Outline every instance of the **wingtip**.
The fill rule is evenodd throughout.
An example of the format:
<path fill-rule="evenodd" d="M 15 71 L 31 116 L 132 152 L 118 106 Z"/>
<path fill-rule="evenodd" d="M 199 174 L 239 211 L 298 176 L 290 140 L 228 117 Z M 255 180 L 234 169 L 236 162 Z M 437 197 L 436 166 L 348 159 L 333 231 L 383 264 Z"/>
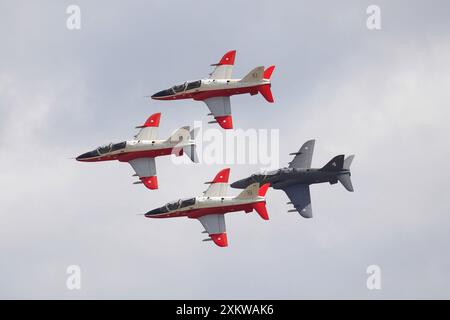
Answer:
<path fill-rule="evenodd" d="M 231 50 L 224 54 L 220 61 L 215 65 L 234 65 L 236 53 L 236 50 Z"/>
<path fill-rule="evenodd" d="M 210 183 L 228 183 L 229 179 L 230 171 L 231 169 L 229 168 L 225 168 L 218 172 L 215 177 Z"/>
<path fill-rule="evenodd" d="M 224 129 L 233 129 L 233 123 L 231 114 L 226 116 L 219 116 L 215 117 L 217 123 Z"/>
<path fill-rule="evenodd" d="M 227 234 L 225 233 L 221 233 L 217 234 L 210 234 L 210 236 L 212 240 L 217 246 L 222 247 L 227 247 L 228 245 Z"/>
<path fill-rule="evenodd" d="M 159 127 L 161 115 L 161 112 L 157 112 L 159 113 L 155 113 L 148 117 L 148 118 L 145 123 L 140 127 Z"/>

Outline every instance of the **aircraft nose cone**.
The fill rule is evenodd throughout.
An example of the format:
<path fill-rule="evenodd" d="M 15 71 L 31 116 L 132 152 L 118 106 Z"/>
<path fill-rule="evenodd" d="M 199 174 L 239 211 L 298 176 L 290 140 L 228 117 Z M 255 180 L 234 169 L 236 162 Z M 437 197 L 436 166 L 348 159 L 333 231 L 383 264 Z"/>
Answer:
<path fill-rule="evenodd" d="M 170 91 L 168 90 L 164 90 L 160 91 L 156 93 L 151 96 L 152 99 L 160 99 L 165 97 L 171 95 Z"/>
<path fill-rule="evenodd" d="M 86 159 L 98 156 L 98 154 L 96 150 L 92 151 L 90 151 L 82 154 L 77 157 L 76 158 L 77 161 L 85 161 Z"/>
<path fill-rule="evenodd" d="M 87 153 L 84 153 L 82 154 L 77 157 L 76 158 L 77 161 L 82 161 L 87 158 Z"/>

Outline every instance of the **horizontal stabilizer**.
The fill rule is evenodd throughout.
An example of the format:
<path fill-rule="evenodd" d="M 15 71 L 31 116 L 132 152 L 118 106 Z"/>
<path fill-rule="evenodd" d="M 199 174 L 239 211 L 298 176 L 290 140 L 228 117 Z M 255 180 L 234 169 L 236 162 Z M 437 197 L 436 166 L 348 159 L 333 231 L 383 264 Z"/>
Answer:
<path fill-rule="evenodd" d="M 351 174 L 341 174 L 343 175 L 339 175 L 338 178 L 339 182 L 349 191 L 352 192 L 354 191 L 351 180 L 350 175 Z"/>
<path fill-rule="evenodd" d="M 264 202 L 257 202 L 259 203 L 255 203 L 253 206 L 255 210 L 263 220 L 269 220 L 268 211 L 267 213 L 266 203 Z"/>
<path fill-rule="evenodd" d="M 183 147 L 183 152 L 189 157 L 192 162 L 197 163 L 199 162 L 198 157 L 196 150 L 196 145 L 191 145 Z"/>
<path fill-rule="evenodd" d="M 270 84 L 266 84 L 258 87 L 258 90 L 261 94 L 268 102 L 273 103 L 274 101 L 274 99 L 271 90 L 271 86 Z"/>

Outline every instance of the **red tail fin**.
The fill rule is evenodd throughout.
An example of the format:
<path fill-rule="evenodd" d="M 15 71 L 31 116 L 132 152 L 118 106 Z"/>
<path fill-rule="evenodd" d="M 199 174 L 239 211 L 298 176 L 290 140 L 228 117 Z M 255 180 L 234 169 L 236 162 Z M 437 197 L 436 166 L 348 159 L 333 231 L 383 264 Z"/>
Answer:
<path fill-rule="evenodd" d="M 270 183 L 267 183 L 263 185 L 259 188 L 258 194 L 259 196 L 264 197 L 268 190 L 270 186 Z"/>
<path fill-rule="evenodd" d="M 274 101 L 270 87 L 271 86 L 270 84 L 266 84 L 266 85 L 259 86 L 258 89 L 261 94 L 268 102 L 273 103 Z"/>
<path fill-rule="evenodd" d="M 265 220 L 269 220 L 269 218 L 265 202 L 258 202 L 253 205 L 254 210 L 259 214 L 261 218 Z"/>
<path fill-rule="evenodd" d="M 264 71 L 264 76 L 263 74 L 264 79 L 270 79 L 273 72 L 275 68 L 275 66 L 273 65 L 269 67 Z"/>

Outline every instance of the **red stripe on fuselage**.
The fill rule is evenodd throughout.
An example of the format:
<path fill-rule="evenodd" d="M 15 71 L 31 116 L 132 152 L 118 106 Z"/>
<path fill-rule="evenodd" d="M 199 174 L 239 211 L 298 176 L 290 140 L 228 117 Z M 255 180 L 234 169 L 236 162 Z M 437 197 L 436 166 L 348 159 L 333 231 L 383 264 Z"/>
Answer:
<path fill-rule="evenodd" d="M 147 157 L 148 158 L 155 158 L 160 156 L 164 156 L 172 154 L 174 148 L 165 148 L 163 149 L 142 151 L 128 152 L 110 155 L 104 155 L 94 158 L 85 159 L 81 159 L 78 161 L 87 162 L 97 162 L 117 160 L 121 162 L 128 162 L 134 159 Z M 179 155 L 184 154 L 182 148 Z"/>
<path fill-rule="evenodd" d="M 190 99 L 199 100 L 201 101 L 209 98 L 223 96 L 229 96 L 241 94 L 247 94 L 256 95 L 259 91 L 258 87 L 261 85 L 256 85 L 258 86 L 253 86 L 247 87 L 226 89 L 210 90 L 188 93 L 182 93 L 174 95 L 154 98 L 154 99 L 159 100 L 173 100 Z"/>
<path fill-rule="evenodd" d="M 185 216 L 191 218 L 198 218 L 206 215 L 213 214 L 224 214 L 232 212 L 244 211 L 248 213 L 249 212 L 253 211 L 253 203 L 248 203 L 250 204 L 245 204 L 224 206 L 204 208 L 195 209 L 182 211 L 178 211 L 171 212 L 164 214 L 152 216 L 149 216 L 149 218 L 168 218 L 183 217 Z"/>

